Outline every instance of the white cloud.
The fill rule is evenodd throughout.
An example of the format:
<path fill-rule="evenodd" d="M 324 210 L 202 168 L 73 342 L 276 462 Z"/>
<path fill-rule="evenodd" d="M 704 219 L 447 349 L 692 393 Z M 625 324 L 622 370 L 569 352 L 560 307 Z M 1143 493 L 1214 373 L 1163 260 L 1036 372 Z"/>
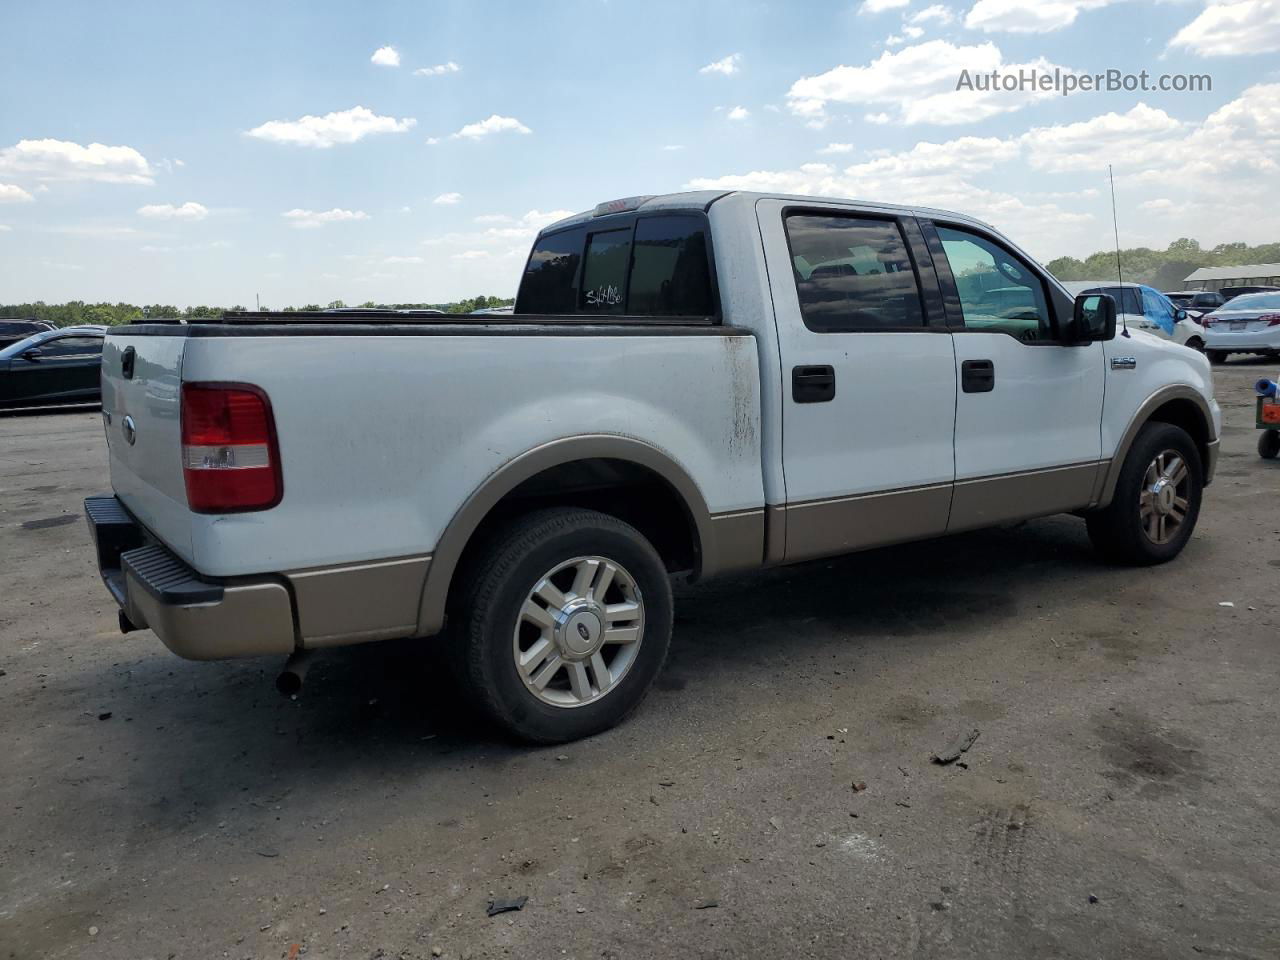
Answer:
<path fill-rule="evenodd" d="M 1025 69 L 1051 73 L 1056 66 L 1042 59 L 1027 63 L 1006 63 L 999 48 L 992 42 L 958 46 L 944 40 L 933 40 L 896 51 L 887 51 L 865 66 L 838 66 L 821 74 L 796 80 L 788 93 L 788 106 L 795 115 L 817 126 L 823 122 L 828 103 L 859 105 L 890 105 L 896 109 L 896 119 L 903 124 L 930 123 L 940 125 L 968 123 L 1019 109 L 1036 100 L 1053 96 L 1053 92 L 1040 90 L 1021 92 L 956 89 L 962 69 L 974 74 L 988 74 L 997 70 L 1008 75 Z"/>
<path fill-rule="evenodd" d="M 136 211 L 141 217 L 152 219 L 197 221 L 205 219 L 210 211 L 200 203 L 189 201 L 177 206 L 170 204 L 155 204 L 142 206 Z"/>
<path fill-rule="evenodd" d="M 466 250 L 452 255 L 452 259 L 463 260 L 470 260 L 481 259 L 489 257 L 490 253 L 484 250 Z"/>
<path fill-rule="evenodd" d="M 699 74 L 719 74 L 729 76 L 739 72 L 742 55 L 738 53 L 733 53 L 719 60 L 707 64 L 699 69 Z"/>
<path fill-rule="evenodd" d="M 942 4 L 933 4 L 906 17 L 907 23 L 918 24 L 929 22 L 936 22 L 940 25 L 947 25 L 955 21 L 955 16 L 951 9 Z"/>
<path fill-rule="evenodd" d="M 19 202 L 30 202 L 34 201 L 34 197 L 29 192 L 17 185 L 0 183 L 0 203 Z"/>
<path fill-rule="evenodd" d="M 892 119 L 888 113 L 882 112 L 865 114 L 864 119 L 867 123 L 875 125 L 885 125 L 891 123 Z"/>
<path fill-rule="evenodd" d="M 1028 151 L 1028 161 L 1033 168 L 1057 173 L 1073 171 L 1105 170 L 1109 162 L 1116 166 L 1137 167 L 1160 164 L 1169 151 L 1169 138 L 1183 130 L 1184 124 L 1162 111 L 1140 102 L 1123 115 L 1111 112 L 1081 122 L 1029 129 L 1021 138 Z"/>
<path fill-rule="evenodd" d="M 475 223 L 507 223 L 514 222 L 516 219 L 505 214 L 487 214 L 474 217 Z"/>
<path fill-rule="evenodd" d="M 436 76 L 459 72 L 461 68 L 458 64 L 452 61 L 427 67 L 419 68 L 413 71 L 415 76 Z"/>
<path fill-rule="evenodd" d="M 416 124 L 416 119 L 381 116 L 362 106 L 357 106 L 344 111 L 333 112 L 322 116 L 307 115 L 295 121 L 269 121 L 248 131 L 246 135 L 272 142 L 327 149 L 337 144 L 353 143 L 373 134 L 406 132 Z"/>
<path fill-rule="evenodd" d="M 13 229 L 11 226 L 4 224 L 0 224 L 0 232 L 9 232 Z"/>
<path fill-rule="evenodd" d="M 384 264 L 420 264 L 424 262 L 424 258 L 417 256 L 388 256 L 383 261 Z"/>
<path fill-rule="evenodd" d="M 424 142 L 428 145 L 435 145 L 440 142 L 440 138 L 436 137 L 428 137 Z"/>
<path fill-rule="evenodd" d="M 681 144 L 666 144 L 661 147 L 661 150 L 668 152 L 674 152 L 683 150 L 685 147 Z"/>
<path fill-rule="evenodd" d="M 373 64 L 382 66 L 393 67 L 399 67 L 401 62 L 400 53 L 393 47 L 388 45 L 381 47 L 374 51 L 370 59 Z"/>
<path fill-rule="evenodd" d="M 139 151 L 127 146 L 110 146 L 94 142 L 86 146 L 74 142 L 52 139 L 20 140 L 16 145 L 0 149 L 0 173 L 30 176 L 38 180 L 57 181 L 90 181 L 149 185 L 154 182 L 152 167 Z"/>
<path fill-rule="evenodd" d="M 1080 12 L 1105 7 L 1116 0 L 978 0 L 966 15 L 964 23 L 967 28 L 988 32 L 1043 33 L 1058 30 L 1073 24 Z"/>
<path fill-rule="evenodd" d="M 884 43 L 886 47 L 895 47 L 900 46 L 905 42 L 905 38 L 901 35 L 897 34 L 892 34 L 885 39 Z"/>
<path fill-rule="evenodd" d="M 727 115 L 728 119 L 736 121 L 748 119 L 750 114 L 747 109 L 739 105 L 734 107 L 728 111 Z"/>
<path fill-rule="evenodd" d="M 438 195 L 433 199 L 432 203 L 436 205 L 456 205 L 463 199 L 462 194 L 455 192 L 448 192 Z"/>
<path fill-rule="evenodd" d="M 533 132 L 517 119 L 494 114 L 484 120 L 468 124 L 450 136 L 457 138 L 479 139 L 492 134 L 509 131 L 527 134 Z"/>
<path fill-rule="evenodd" d="M 293 226 L 300 229 L 311 229 L 318 228 L 327 223 L 354 221 L 361 221 L 370 219 L 369 215 L 363 211 L 355 211 L 337 208 L 326 211 L 315 211 L 304 209 L 295 209 L 287 211 L 280 215 L 291 221 Z"/>
<path fill-rule="evenodd" d="M 889 10 L 896 9 L 908 6 L 910 0 L 865 0 L 860 7 L 858 12 L 861 14 L 874 14 L 883 12 Z"/>
<path fill-rule="evenodd" d="M 854 150 L 854 146 L 849 143 L 830 143 L 816 152 L 823 155 L 845 154 L 850 153 Z"/>
<path fill-rule="evenodd" d="M 1224 56 L 1265 53 L 1280 50 L 1280 0 L 1210 0 L 1209 5 L 1192 21 L 1180 29 L 1170 42 L 1170 47 L 1184 48 L 1202 56 Z"/>

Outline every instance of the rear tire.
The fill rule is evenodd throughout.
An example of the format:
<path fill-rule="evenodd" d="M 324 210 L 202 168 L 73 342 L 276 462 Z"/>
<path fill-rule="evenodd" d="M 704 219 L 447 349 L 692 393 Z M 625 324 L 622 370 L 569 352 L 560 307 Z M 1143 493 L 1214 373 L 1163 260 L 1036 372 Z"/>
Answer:
<path fill-rule="evenodd" d="M 1280 453 L 1280 431 L 1269 429 L 1263 431 L 1259 437 L 1257 448 L 1260 456 L 1264 459 L 1275 459 Z"/>
<path fill-rule="evenodd" d="M 1167 562 L 1179 554 L 1192 534 L 1199 515 L 1203 484 L 1203 467 L 1197 448 L 1187 432 L 1173 424 L 1150 422 L 1141 428 L 1122 466 L 1113 498 L 1109 506 L 1086 516 L 1088 534 L 1095 549 L 1109 561 L 1133 565 L 1149 565 Z"/>
<path fill-rule="evenodd" d="M 1227 356 L 1226 352 L 1219 350 L 1206 350 L 1205 353 L 1211 364 L 1217 365 L 1225 362 Z"/>
<path fill-rule="evenodd" d="M 449 636 L 456 674 L 473 701 L 488 718 L 522 741 L 545 744 L 566 742 L 604 731 L 622 721 L 641 703 L 665 661 L 671 636 L 673 603 L 667 570 L 655 549 L 635 528 L 612 516 L 586 509 L 554 508 L 531 512 L 485 544 L 458 575 L 462 578 Z"/>

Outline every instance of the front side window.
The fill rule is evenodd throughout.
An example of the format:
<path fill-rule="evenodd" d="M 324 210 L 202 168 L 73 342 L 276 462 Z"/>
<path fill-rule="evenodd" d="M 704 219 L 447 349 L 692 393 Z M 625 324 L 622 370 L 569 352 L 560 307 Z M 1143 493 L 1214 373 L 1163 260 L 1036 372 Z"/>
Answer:
<path fill-rule="evenodd" d="M 959 294 L 965 329 L 1007 333 L 1024 342 L 1051 341 L 1056 337 L 1042 282 L 1026 263 L 984 237 L 964 230 L 938 225 L 936 229 L 946 255 Z"/>
<path fill-rule="evenodd" d="M 807 328 L 816 332 L 895 330 L 923 328 L 924 319 L 918 282 L 901 232 L 896 222 L 856 217 L 792 214 L 785 221 L 801 315 Z"/>
<path fill-rule="evenodd" d="M 41 355 L 50 358 L 95 355 L 102 354 L 104 340 L 98 337 L 78 336 L 67 336 L 52 339 L 40 345 Z"/>
<path fill-rule="evenodd" d="M 584 256 L 582 285 L 579 297 L 578 311 L 583 313 L 624 314 L 627 272 L 630 260 L 632 232 L 629 228 L 594 233 L 589 235 Z"/>
<path fill-rule="evenodd" d="M 521 283 L 515 312 L 552 315 L 573 313 L 575 309 L 576 280 L 581 257 L 584 235 L 582 229 L 563 231 L 540 238 L 532 252 Z"/>

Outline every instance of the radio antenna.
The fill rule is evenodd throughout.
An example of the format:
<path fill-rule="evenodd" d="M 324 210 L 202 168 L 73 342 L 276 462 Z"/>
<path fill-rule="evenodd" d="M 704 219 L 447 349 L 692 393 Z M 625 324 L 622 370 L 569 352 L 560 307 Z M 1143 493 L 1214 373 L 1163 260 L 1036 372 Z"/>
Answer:
<path fill-rule="evenodd" d="M 1124 294 L 1120 244 L 1119 240 L 1114 179 L 1112 165 L 1108 163 L 1108 171 L 1110 183 L 1112 209 L 1113 215 L 1113 227 L 1114 231 L 1118 280 L 1120 284 L 1121 297 L 1123 301 Z M 1120 310 L 1123 327 L 1122 336 L 1130 337 L 1127 327 L 1124 310 Z"/>

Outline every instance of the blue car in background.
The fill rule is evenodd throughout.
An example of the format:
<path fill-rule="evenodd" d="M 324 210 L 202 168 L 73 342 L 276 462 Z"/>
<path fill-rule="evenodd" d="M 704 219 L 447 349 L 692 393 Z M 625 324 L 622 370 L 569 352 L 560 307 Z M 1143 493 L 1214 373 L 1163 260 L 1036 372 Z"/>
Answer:
<path fill-rule="evenodd" d="M 1063 284 L 1073 297 L 1085 293 L 1105 293 L 1115 300 L 1117 308 L 1117 325 L 1140 330 L 1178 343 L 1201 352 L 1205 351 L 1206 339 L 1205 327 L 1161 292 L 1144 284 L 1110 281 L 1071 281 Z"/>

